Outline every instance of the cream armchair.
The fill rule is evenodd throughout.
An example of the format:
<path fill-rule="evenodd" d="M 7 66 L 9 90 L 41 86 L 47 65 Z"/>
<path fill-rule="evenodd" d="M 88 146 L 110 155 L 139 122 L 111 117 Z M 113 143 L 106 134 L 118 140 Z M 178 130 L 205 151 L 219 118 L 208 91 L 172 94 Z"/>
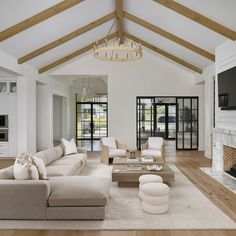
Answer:
<path fill-rule="evenodd" d="M 113 137 L 105 137 L 101 139 L 101 152 L 102 150 L 101 162 L 110 165 L 108 164 L 112 161 L 114 157 L 126 157 L 127 151 L 127 145 L 121 144 Z"/>
<path fill-rule="evenodd" d="M 160 160 L 164 163 L 165 161 L 163 153 L 164 151 L 164 139 L 161 137 L 149 137 L 146 143 L 145 143 L 141 145 L 141 154 L 142 156 L 146 156 L 156 158 L 160 158 Z"/>

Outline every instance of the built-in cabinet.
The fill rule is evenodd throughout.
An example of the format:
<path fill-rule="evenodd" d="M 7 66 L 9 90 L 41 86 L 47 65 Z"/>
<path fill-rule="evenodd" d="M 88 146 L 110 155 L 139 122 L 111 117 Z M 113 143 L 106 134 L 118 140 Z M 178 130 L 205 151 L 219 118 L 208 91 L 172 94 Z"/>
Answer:
<path fill-rule="evenodd" d="M 2 134 L 2 136 L 7 134 L 7 139 L 3 141 L 4 140 L 0 141 L 0 156 L 1 158 L 6 157 L 15 157 L 17 153 L 17 82 L 15 81 L 7 81 L 0 80 L 0 115 L 2 116 L 6 116 L 7 118 L 7 126 L 5 127 L 1 127 L 0 130 L 0 137 Z"/>

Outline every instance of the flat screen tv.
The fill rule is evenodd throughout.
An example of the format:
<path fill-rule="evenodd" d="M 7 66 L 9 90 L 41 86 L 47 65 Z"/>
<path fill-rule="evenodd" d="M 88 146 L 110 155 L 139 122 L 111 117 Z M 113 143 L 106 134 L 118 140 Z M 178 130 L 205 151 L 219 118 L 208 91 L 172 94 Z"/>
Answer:
<path fill-rule="evenodd" d="M 225 71 L 218 74 L 218 96 L 219 106 L 221 109 L 222 110 L 236 110 L 236 67 L 234 67 L 230 69 Z"/>

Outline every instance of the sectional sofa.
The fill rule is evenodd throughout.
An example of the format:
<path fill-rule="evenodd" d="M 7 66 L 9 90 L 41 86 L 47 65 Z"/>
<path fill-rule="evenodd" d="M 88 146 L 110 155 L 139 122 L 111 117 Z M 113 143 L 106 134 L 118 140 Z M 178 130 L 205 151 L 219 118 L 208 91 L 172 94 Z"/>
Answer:
<path fill-rule="evenodd" d="M 61 146 L 57 146 L 48 150 L 36 153 L 35 156 L 42 159 L 44 161 L 49 179 L 47 180 L 15 180 L 13 174 L 13 166 L 0 170 L 0 219 L 104 219 L 109 197 L 110 180 L 109 178 L 94 176 L 79 176 L 79 173 L 85 168 L 87 159 L 86 151 L 79 149 L 79 153 L 66 156 L 63 156 L 63 150 Z"/>

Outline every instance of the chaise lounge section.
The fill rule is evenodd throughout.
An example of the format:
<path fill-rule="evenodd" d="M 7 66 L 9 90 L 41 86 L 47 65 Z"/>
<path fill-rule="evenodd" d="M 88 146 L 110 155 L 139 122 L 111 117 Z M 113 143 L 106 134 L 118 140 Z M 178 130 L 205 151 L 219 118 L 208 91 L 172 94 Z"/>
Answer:
<path fill-rule="evenodd" d="M 63 156 L 63 148 L 59 146 L 36 154 L 34 155 L 42 159 L 45 163 L 49 178 L 48 180 L 15 180 L 13 174 L 13 166 L 0 170 L 0 219 L 68 219 L 101 220 L 105 218 L 106 207 L 108 203 L 110 184 L 110 179 L 108 178 L 96 176 L 78 176 L 78 173 L 80 173 L 86 165 L 87 156 L 86 151 L 80 150 L 82 152 L 66 156 Z"/>

